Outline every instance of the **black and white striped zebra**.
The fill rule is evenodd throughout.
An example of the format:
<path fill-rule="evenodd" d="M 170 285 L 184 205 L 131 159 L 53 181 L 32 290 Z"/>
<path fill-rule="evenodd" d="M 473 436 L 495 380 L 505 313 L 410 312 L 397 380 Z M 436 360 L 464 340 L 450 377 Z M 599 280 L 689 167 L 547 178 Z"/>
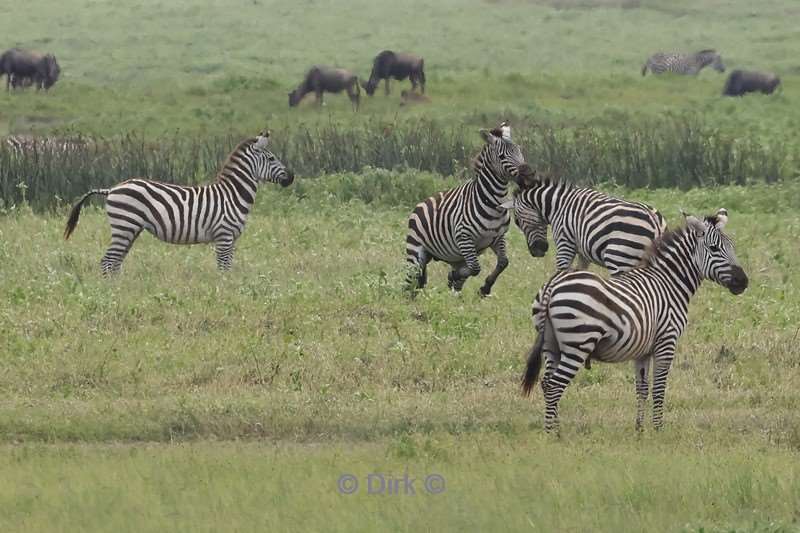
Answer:
<path fill-rule="evenodd" d="M 653 423 L 656 429 L 662 426 L 666 383 L 678 339 L 686 327 L 689 302 L 703 279 L 710 279 L 727 288 L 734 294 L 740 294 L 748 287 L 748 278 L 736 259 L 733 241 L 722 232 L 728 218 L 726 210 L 720 209 L 716 215 L 701 220 L 692 216 L 686 216 L 686 227 L 664 234 L 654 245 L 640 267 L 607 279 L 587 271 L 561 271 L 554 275 L 538 292 L 533 305 L 534 324 L 539 336 L 530 351 L 522 384 L 524 394 L 529 395 L 540 371 L 543 355 L 546 360 L 545 373 L 541 384 L 545 401 L 545 430 L 558 429 L 558 405 L 564 391 L 588 358 L 605 362 L 633 361 L 635 366 L 637 405 L 636 428 L 641 430 L 648 396 L 648 374 L 653 364 Z"/>
<path fill-rule="evenodd" d="M 561 181 L 542 180 L 528 182 L 503 206 L 514 209 L 516 224 L 525 235 L 530 254 L 535 257 L 541 257 L 548 251 L 547 226 L 551 224 L 556 250 L 556 266 L 559 271 L 569 268 L 575 258 L 579 258 L 580 268 L 585 268 L 590 261 L 606 268 L 614 275 L 634 268 L 640 261 L 649 245 L 666 231 L 666 224 L 662 215 L 646 204 L 619 199 L 590 188 L 580 187 Z"/>
<path fill-rule="evenodd" d="M 453 267 L 448 277 L 448 286 L 459 291 L 467 278 L 479 275 L 481 268 L 477 256 L 490 247 L 496 255 L 498 263 L 479 291 L 481 295 L 488 295 L 497 278 L 508 265 L 505 237 L 510 221 L 509 212 L 501 206 L 508 192 L 508 181 L 529 170 L 520 149 L 511 139 L 511 128 L 504 122 L 500 127 L 490 131 L 480 130 L 485 143 L 473 164 L 474 175 L 473 179 L 455 188 L 437 194 L 419 203 L 409 217 L 406 243 L 407 259 L 410 266 L 409 288 L 423 288 L 427 281 L 427 265 L 432 260 L 445 261 Z"/>
<path fill-rule="evenodd" d="M 642 76 L 646 75 L 648 69 L 655 75 L 667 72 L 676 74 L 687 75 L 696 75 L 705 67 L 711 65 L 713 69 L 719 72 L 724 72 L 725 68 L 721 56 L 714 49 L 707 49 L 691 54 L 679 53 L 659 52 L 652 55 L 646 61 L 641 70 Z"/>
<path fill-rule="evenodd" d="M 111 243 L 101 261 L 103 274 L 116 273 L 134 242 L 144 229 L 163 241 L 178 244 L 214 243 L 218 267 L 222 270 L 230 270 L 235 242 L 242 233 L 248 215 L 254 202 L 258 184 L 263 181 L 280 183 L 283 187 L 291 184 L 295 176 L 268 150 L 269 132 L 264 132 L 256 137 L 241 142 L 228 157 L 214 183 L 201 186 L 183 186 L 142 179 L 130 179 L 109 189 L 98 189 L 87 192 L 72 208 L 65 230 L 65 239 L 69 237 L 77 224 L 82 206 L 90 196 L 97 194 L 106 196 L 105 206 L 112 232 Z"/>

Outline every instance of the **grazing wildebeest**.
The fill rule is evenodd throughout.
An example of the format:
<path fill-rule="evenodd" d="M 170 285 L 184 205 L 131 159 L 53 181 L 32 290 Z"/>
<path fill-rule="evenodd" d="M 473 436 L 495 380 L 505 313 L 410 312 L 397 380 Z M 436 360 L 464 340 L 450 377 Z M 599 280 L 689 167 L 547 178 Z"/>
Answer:
<path fill-rule="evenodd" d="M 26 80 L 30 80 L 38 88 L 47 90 L 56 83 L 60 75 L 60 67 L 54 55 L 50 54 L 42 54 L 17 48 L 12 48 L 3 53 L 0 57 L 0 76 L 7 75 L 7 89 L 26 86 Z"/>
<path fill-rule="evenodd" d="M 424 58 L 415 55 L 404 53 L 398 53 L 388 50 L 384 50 L 375 57 L 371 74 L 367 84 L 362 84 L 368 95 L 372 96 L 381 80 L 385 80 L 385 93 L 389 95 L 389 79 L 402 80 L 409 77 L 414 91 L 419 84 L 424 95 L 425 88 Z"/>
<path fill-rule="evenodd" d="M 315 65 L 308 71 L 303 81 L 295 90 L 289 93 L 289 106 L 293 107 L 298 105 L 305 95 L 311 92 L 315 92 L 317 104 L 322 105 L 324 92 L 337 93 L 345 90 L 355 110 L 359 109 L 360 90 L 357 76 L 349 70 L 319 65 Z"/>
<path fill-rule="evenodd" d="M 738 70 L 738 69 L 731 72 L 725 84 L 723 91 L 723 95 L 730 96 L 741 96 L 747 93 L 760 91 L 765 94 L 772 94 L 781 81 L 779 77 L 772 73 L 754 71 Z"/>

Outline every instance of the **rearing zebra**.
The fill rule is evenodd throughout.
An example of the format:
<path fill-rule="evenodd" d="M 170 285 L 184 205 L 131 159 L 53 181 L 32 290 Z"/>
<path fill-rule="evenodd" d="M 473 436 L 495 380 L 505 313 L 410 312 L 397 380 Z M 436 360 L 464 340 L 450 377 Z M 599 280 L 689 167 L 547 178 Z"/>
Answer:
<path fill-rule="evenodd" d="M 480 130 L 485 144 L 473 164 L 475 178 L 457 187 L 437 194 L 418 204 L 409 217 L 406 244 L 407 260 L 410 265 L 408 284 L 411 289 L 424 287 L 427 280 L 426 268 L 431 259 L 449 263 L 453 267 L 448 277 L 448 286 L 459 291 L 468 277 L 479 275 L 481 268 L 477 256 L 489 247 L 497 255 L 497 265 L 480 289 L 480 295 L 487 296 L 497 278 L 508 265 L 505 237 L 510 221 L 508 210 L 501 206 L 507 194 L 509 180 L 529 170 L 520 149 L 511 139 L 511 129 L 505 122 L 498 128 L 490 131 Z"/>
<path fill-rule="evenodd" d="M 222 270 L 230 270 L 236 240 L 242 233 L 247 217 L 254 202 L 257 186 L 261 181 L 276 182 L 285 187 L 292 183 L 294 176 L 268 149 L 269 132 L 263 132 L 256 137 L 241 142 L 228 157 L 213 184 L 189 187 L 142 179 L 130 179 L 109 189 L 97 189 L 89 191 L 73 206 L 67 222 L 64 236 L 67 240 L 77 224 L 82 206 L 90 196 L 97 194 L 106 196 L 106 209 L 112 232 L 111 244 L 100 262 L 104 274 L 117 272 L 134 242 L 144 229 L 163 241 L 178 244 L 191 244 L 213 242 L 215 246 L 218 268 Z"/>
<path fill-rule="evenodd" d="M 641 73 L 644 77 L 648 69 L 654 74 L 661 74 L 665 72 L 686 75 L 697 75 L 704 68 L 710 64 L 715 71 L 724 72 L 725 68 L 720 55 L 714 49 L 706 49 L 692 54 L 659 52 L 650 56 L 642 67 Z"/>
<path fill-rule="evenodd" d="M 741 294 L 748 287 L 748 278 L 736 259 L 733 242 L 722 231 L 728 219 L 726 210 L 720 209 L 717 214 L 701 220 L 692 216 L 686 216 L 686 227 L 665 234 L 656 243 L 640 267 L 607 280 L 589 271 L 560 271 L 538 291 L 533 305 L 534 325 L 538 332 L 537 340 L 529 352 L 526 370 L 522 382 L 523 394 L 529 395 L 539 373 L 544 353 L 546 360 L 545 374 L 541 384 L 545 401 L 545 430 L 558 429 L 558 404 L 565 390 L 587 358 L 607 362 L 635 361 L 637 411 L 636 428 L 641 430 L 648 393 L 648 375 L 651 362 L 654 366 L 653 401 L 653 424 L 658 430 L 662 425 L 665 388 L 677 341 L 686 326 L 689 301 L 704 278 L 708 278 L 729 289 L 732 294 Z"/>
<path fill-rule="evenodd" d="M 521 189 L 515 192 L 514 198 L 502 205 L 514 209 L 516 224 L 525 235 L 530 254 L 534 257 L 542 257 L 548 249 L 547 225 L 552 225 L 553 238 L 556 246 L 556 266 L 558 270 L 568 269 L 577 255 L 583 269 L 591 261 L 608 269 L 612 276 L 633 268 L 640 262 L 650 244 L 666 231 L 666 224 L 661 214 L 646 204 L 619 199 L 590 188 L 580 187 L 562 181 L 534 180 L 526 182 Z"/>

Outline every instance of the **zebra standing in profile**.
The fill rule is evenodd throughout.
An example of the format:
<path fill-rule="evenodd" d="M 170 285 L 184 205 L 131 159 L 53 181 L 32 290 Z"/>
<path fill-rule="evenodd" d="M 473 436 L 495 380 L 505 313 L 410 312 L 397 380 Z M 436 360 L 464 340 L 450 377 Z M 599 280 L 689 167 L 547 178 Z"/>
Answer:
<path fill-rule="evenodd" d="M 134 242 L 144 229 L 163 241 L 178 244 L 214 243 L 219 270 L 230 270 L 236 240 L 241 234 L 254 201 L 259 182 L 276 182 L 285 187 L 292 183 L 294 176 L 267 148 L 270 132 L 264 132 L 255 137 L 241 142 L 228 157 L 213 184 L 189 187 L 142 179 L 130 179 L 109 189 L 97 189 L 89 191 L 72 207 L 64 234 L 66 240 L 76 227 L 82 206 L 90 196 L 97 194 L 107 196 L 105 205 L 112 232 L 111 243 L 100 263 L 104 274 L 117 272 Z"/>
<path fill-rule="evenodd" d="M 448 276 L 448 287 L 459 291 L 467 278 L 479 275 L 481 268 L 477 256 L 490 247 L 497 257 L 497 265 L 480 289 L 480 294 L 484 296 L 489 294 L 497 278 L 508 265 L 505 237 L 510 221 L 508 210 L 501 206 L 507 194 L 509 180 L 530 171 L 518 146 L 511 140 L 511 129 L 505 121 L 500 127 L 490 131 L 484 130 L 480 132 L 485 144 L 473 164 L 474 178 L 458 187 L 437 194 L 418 204 L 409 217 L 406 243 L 407 259 L 410 266 L 408 284 L 411 289 L 424 287 L 427 281 L 427 265 L 432 259 L 449 263 L 452 269 Z"/>
<path fill-rule="evenodd" d="M 643 66 L 641 72 L 642 76 L 646 75 L 648 69 L 655 75 L 667 72 L 685 75 L 697 75 L 704 68 L 710 64 L 715 71 L 724 72 L 725 68 L 720 55 L 714 49 L 706 49 L 693 54 L 657 52 L 649 57 Z"/>
<path fill-rule="evenodd" d="M 648 377 L 651 361 L 653 365 L 653 423 L 656 430 L 662 426 L 666 383 L 678 339 L 686 326 L 689 301 L 704 278 L 710 279 L 739 295 L 748 287 L 748 278 L 736 259 L 733 242 L 722 231 L 728 219 L 727 210 L 721 209 L 714 215 L 703 220 L 686 215 L 686 227 L 665 234 L 654 245 L 640 267 L 608 279 L 587 271 L 560 271 L 540 289 L 533 303 L 534 324 L 539 336 L 530 351 L 522 384 L 523 394 L 529 395 L 540 371 L 543 354 L 546 359 L 545 373 L 541 384 L 545 401 L 545 430 L 558 430 L 558 404 L 565 390 L 587 358 L 608 362 L 633 361 L 635 366 L 637 405 L 636 429 L 641 431 L 648 394 Z"/>
<path fill-rule="evenodd" d="M 552 225 L 553 238 L 556 248 L 556 269 L 567 270 L 577 255 L 582 269 L 592 262 L 608 269 L 612 276 L 633 268 L 640 262 L 649 246 L 667 230 L 663 215 L 646 204 L 619 199 L 590 188 L 579 187 L 562 181 L 544 180 L 526 182 L 504 206 L 514 210 L 516 224 L 525 235 L 530 254 L 534 257 L 542 257 L 548 249 L 547 226 Z"/>

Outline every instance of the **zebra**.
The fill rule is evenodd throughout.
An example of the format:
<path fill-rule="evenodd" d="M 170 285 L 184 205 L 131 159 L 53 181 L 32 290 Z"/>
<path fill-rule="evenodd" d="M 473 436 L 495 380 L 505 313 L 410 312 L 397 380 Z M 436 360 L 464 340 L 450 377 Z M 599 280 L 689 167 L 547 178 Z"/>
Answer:
<path fill-rule="evenodd" d="M 95 189 L 86 193 L 71 209 L 63 237 L 67 240 L 77 225 L 82 206 L 92 194 L 106 196 L 105 206 L 112 232 L 111 243 L 101 261 L 103 275 L 118 273 L 122 262 L 142 230 L 146 230 L 162 241 L 177 244 L 214 243 L 218 268 L 227 272 L 231 267 L 235 242 L 241 234 L 254 201 L 259 181 L 276 182 L 285 187 L 293 183 L 294 175 L 267 148 L 270 133 L 266 131 L 253 138 L 243 140 L 230 154 L 218 174 L 215 182 L 201 186 L 183 186 L 136 178 L 125 181 L 109 189 Z"/>
<path fill-rule="evenodd" d="M 634 268 L 644 255 L 649 245 L 666 231 L 666 222 L 659 212 L 646 204 L 619 199 L 590 188 L 579 187 L 562 180 L 527 181 L 503 206 L 514 210 L 516 224 L 525 236 L 530 254 L 534 257 L 542 257 L 548 250 L 547 225 L 552 225 L 553 238 L 556 248 L 556 269 L 567 270 L 577 256 L 582 270 L 591 262 L 607 268 L 612 276 Z"/>
<path fill-rule="evenodd" d="M 659 52 L 654 54 L 649 57 L 643 66 L 641 72 L 642 76 L 646 75 L 648 68 L 654 74 L 661 74 L 665 72 L 686 75 L 697 75 L 704 68 L 710 64 L 715 71 L 724 72 L 725 68 L 720 55 L 713 49 L 706 49 L 692 54 Z"/>
<path fill-rule="evenodd" d="M 479 131 L 485 143 L 473 164 L 474 178 L 455 188 L 436 194 L 417 204 L 408 219 L 408 231 L 406 240 L 407 262 L 409 266 L 408 287 L 412 292 L 427 284 L 427 265 L 432 259 L 447 262 L 452 268 L 448 276 L 448 286 L 459 292 L 467 278 L 479 275 L 481 268 L 477 256 L 490 247 L 497 257 L 496 266 L 480 289 L 482 297 L 490 294 L 492 287 L 509 262 L 506 252 L 505 234 L 510 223 L 510 216 L 507 209 L 500 207 L 508 193 L 508 181 L 530 171 L 519 147 L 511 140 L 511 127 L 504 121 L 497 129 Z"/>
<path fill-rule="evenodd" d="M 689 301 L 703 279 L 711 279 L 738 296 L 748 287 L 748 278 L 736 258 L 733 241 L 722 232 L 728 220 L 728 212 L 721 208 L 716 214 L 702 219 L 686 214 L 686 226 L 664 234 L 654 245 L 639 267 L 607 280 L 589 271 L 559 271 L 538 291 L 533 304 L 533 319 L 538 335 L 535 343 L 528 353 L 527 365 L 522 382 L 522 393 L 528 397 L 538 376 L 544 354 L 546 361 L 545 373 L 541 383 L 545 401 L 545 430 L 558 430 L 558 404 L 566 388 L 588 357 L 605 362 L 633 361 L 635 367 L 637 406 L 636 429 L 641 431 L 648 394 L 648 374 L 653 363 L 653 424 L 656 429 L 662 428 L 666 383 L 678 339 L 686 326 Z"/>

